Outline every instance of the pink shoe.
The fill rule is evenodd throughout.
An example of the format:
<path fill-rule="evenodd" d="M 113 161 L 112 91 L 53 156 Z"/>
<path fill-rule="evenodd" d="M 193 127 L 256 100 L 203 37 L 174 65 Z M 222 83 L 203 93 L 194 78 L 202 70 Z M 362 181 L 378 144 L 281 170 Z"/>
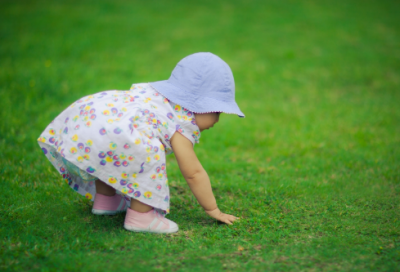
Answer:
<path fill-rule="evenodd" d="M 92 210 L 92 213 L 98 215 L 114 215 L 114 214 L 126 211 L 127 207 L 126 201 L 123 196 L 117 194 L 113 196 L 107 196 L 100 194 L 96 193 L 94 202 Z"/>
<path fill-rule="evenodd" d="M 178 225 L 172 221 L 167 219 L 162 215 L 155 210 L 154 209 L 146 213 L 141 213 L 128 208 L 125 219 L 124 228 L 130 231 L 139 232 L 164 233 L 173 233 L 179 231 Z"/>

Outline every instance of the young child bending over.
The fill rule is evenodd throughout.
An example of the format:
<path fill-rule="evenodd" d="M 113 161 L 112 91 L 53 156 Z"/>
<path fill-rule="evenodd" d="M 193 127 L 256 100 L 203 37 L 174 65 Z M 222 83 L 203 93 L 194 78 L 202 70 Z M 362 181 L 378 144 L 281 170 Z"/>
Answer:
<path fill-rule="evenodd" d="M 169 211 L 169 191 L 165 158 L 167 154 L 174 153 L 181 171 L 195 197 L 208 215 L 224 223 L 232 224 L 237 218 L 219 210 L 212 190 L 209 177 L 196 156 L 193 147 L 199 140 L 201 131 L 211 128 L 219 119 L 221 113 L 234 114 L 244 117 L 235 101 L 234 79 L 230 68 L 223 60 L 211 53 L 195 53 L 184 58 L 176 66 L 168 80 L 133 85 L 129 91 L 107 91 L 83 97 L 70 106 L 51 122 L 40 136 L 38 142 L 46 156 L 63 177 L 70 187 L 87 198 L 94 201 L 92 213 L 99 215 L 110 215 L 126 211 L 124 227 L 128 230 L 138 232 L 170 233 L 178 231 L 178 225 L 164 217 Z"/>

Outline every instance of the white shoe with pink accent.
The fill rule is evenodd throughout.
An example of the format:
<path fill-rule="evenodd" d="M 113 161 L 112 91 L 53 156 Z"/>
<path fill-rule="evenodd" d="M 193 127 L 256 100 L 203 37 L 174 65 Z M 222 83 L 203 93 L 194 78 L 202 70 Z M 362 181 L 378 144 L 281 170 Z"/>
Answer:
<path fill-rule="evenodd" d="M 96 193 L 94 202 L 92 210 L 92 213 L 98 215 L 113 215 L 122 212 L 126 211 L 127 207 L 128 207 L 127 203 L 125 199 L 122 195 L 116 194 L 113 196 L 107 196 L 100 194 Z"/>
<path fill-rule="evenodd" d="M 178 231 L 179 229 L 178 225 L 174 222 L 167 219 L 162 215 L 154 209 L 146 213 L 141 213 L 128 208 L 125 219 L 124 228 L 130 231 L 137 232 L 163 233 L 173 233 Z"/>

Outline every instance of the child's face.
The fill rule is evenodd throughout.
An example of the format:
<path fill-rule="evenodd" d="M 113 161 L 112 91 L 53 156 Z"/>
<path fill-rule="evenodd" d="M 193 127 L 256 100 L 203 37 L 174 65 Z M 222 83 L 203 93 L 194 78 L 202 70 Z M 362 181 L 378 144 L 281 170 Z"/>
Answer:
<path fill-rule="evenodd" d="M 219 117 L 220 113 L 218 112 L 211 112 L 213 113 L 209 113 L 199 114 L 195 113 L 195 119 L 196 123 L 200 130 L 201 131 L 211 128 L 216 123 L 219 121 Z"/>

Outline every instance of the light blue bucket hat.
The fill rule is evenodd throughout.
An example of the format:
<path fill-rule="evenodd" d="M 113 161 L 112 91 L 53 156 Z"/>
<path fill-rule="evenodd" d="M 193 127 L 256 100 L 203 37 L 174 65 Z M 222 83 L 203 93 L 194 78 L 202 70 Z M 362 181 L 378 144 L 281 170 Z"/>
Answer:
<path fill-rule="evenodd" d="M 195 113 L 223 112 L 229 114 L 236 114 L 240 117 L 244 117 L 235 100 L 235 87 L 233 75 L 231 70 L 227 63 L 217 56 L 211 53 L 205 52 L 200 52 L 188 56 L 182 59 L 176 66 L 172 72 L 170 78 L 166 80 L 154 82 L 150 82 L 150 85 L 169 100 Z"/>

